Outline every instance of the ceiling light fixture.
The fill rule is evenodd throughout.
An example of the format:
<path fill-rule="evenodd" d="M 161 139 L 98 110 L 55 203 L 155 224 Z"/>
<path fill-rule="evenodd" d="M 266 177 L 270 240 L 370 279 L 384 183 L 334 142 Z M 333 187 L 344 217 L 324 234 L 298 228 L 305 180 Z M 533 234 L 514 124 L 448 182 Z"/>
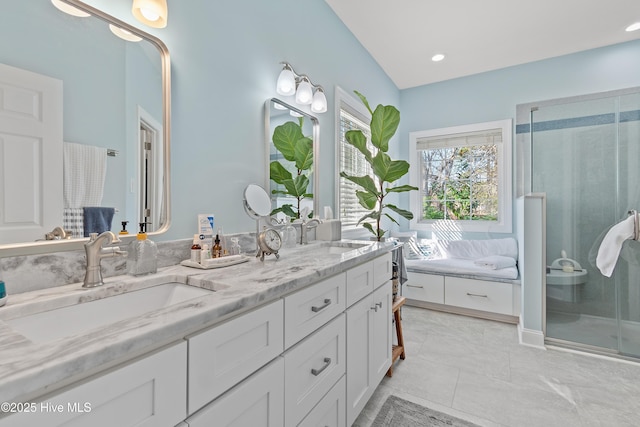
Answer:
<path fill-rule="evenodd" d="M 92 15 L 60 0 L 51 0 L 52 4 L 58 9 L 63 12 L 73 16 L 80 17 L 88 17 Z"/>
<path fill-rule="evenodd" d="M 295 94 L 295 103 L 302 105 L 311 105 L 310 110 L 315 113 L 323 113 L 327 111 L 327 101 L 322 86 L 313 84 L 307 75 L 300 75 L 295 72 L 290 64 L 286 62 L 281 62 L 283 69 L 278 78 L 276 88 L 277 93 L 284 96 L 291 96 Z"/>
<path fill-rule="evenodd" d="M 142 23 L 151 27 L 158 28 L 163 28 L 167 26 L 168 12 L 166 0 L 133 0 L 132 13 L 137 20 Z"/>
<path fill-rule="evenodd" d="M 445 57 L 445 55 L 443 54 L 435 54 L 437 55 L 432 56 L 431 60 L 434 62 L 438 62 L 442 61 Z"/>
<path fill-rule="evenodd" d="M 640 30 L 640 22 L 636 22 L 628 26 L 625 30 L 625 31 L 630 32 Z"/>

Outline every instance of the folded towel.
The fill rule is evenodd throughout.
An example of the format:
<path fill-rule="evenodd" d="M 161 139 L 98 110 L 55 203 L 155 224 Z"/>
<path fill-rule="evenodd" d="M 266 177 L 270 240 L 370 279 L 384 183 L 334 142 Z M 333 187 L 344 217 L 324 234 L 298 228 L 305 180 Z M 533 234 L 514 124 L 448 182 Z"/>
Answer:
<path fill-rule="evenodd" d="M 596 265 L 604 276 L 609 277 L 612 275 L 614 269 L 624 241 L 630 239 L 634 238 L 635 216 L 632 215 L 615 225 L 608 231 L 599 247 L 596 259 Z"/>
<path fill-rule="evenodd" d="M 84 236 L 88 237 L 90 233 L 100 233 L 111 230 L 111 225 L 115 210 L 114 208 L 100 207 L 83 207 L 84 215 L 84 221 L 83 225 L 84 231 Z"/>
<path fill-rule="evenodd" d="M 473 264 L 483 267 L 494 270 L 503 269 L 503 268 L 512 267 L 516 265 L 516 261 L 513 257 L 497 255 L 492 255 L 475 260 Z"/>

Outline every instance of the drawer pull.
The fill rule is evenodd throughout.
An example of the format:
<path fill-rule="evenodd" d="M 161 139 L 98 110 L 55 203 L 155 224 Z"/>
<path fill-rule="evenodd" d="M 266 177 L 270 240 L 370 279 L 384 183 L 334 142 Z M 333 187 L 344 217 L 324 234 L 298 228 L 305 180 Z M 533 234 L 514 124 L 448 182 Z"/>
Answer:
<path fill-rule="evenodd" d="M 375 311 L 376 313 L 378 310 L 378 308 L 382 308 L 382 302 L 377 302 L 379 303 L 375 303 L 375 305 L 369 308 Z"/>
<path fill-rule="evenodd" d="M 421 285 L 420 286 L 407 284 L 406 286 L 409 287 L 415 288 L 419 288 L 423 289 L 425 287 Z"/>
<path fill-rule="evenodd" d="M 479 294 L 475 294 L 467 292 L 466 294 L 469 296 L 473 296 L 477 297 L 488 298 L 488 295 Z"/>
<path fill-rule="evenodd" d="M 324 299 L 324 304 L 321 306 L 312 306 L 311 309 L 314 312 L 318 312 L 324 309 L 330 305 L 331 303 L 331 299 Z"/>
<path fill-rule="evenodd" d="M 311 369 L 311 373 L 315 376 L 317 376 L 325 370 L 331 363 L 331 358 L 325 357 L 324 360 L 324 365 L 322 368 L 318 369 L 313 368 Z"/>

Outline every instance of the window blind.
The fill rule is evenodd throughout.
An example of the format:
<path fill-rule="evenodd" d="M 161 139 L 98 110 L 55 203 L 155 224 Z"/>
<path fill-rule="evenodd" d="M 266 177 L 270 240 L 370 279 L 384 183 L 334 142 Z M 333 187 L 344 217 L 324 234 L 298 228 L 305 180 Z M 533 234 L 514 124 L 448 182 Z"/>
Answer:
<path fill-rule="evenodd" d="M 345 138 L 345 133 L 350 130 L 361 130 L 370 141 L 370 132 L 369 125 L 362 119 L 341 106 L 340 113 L 340 171 L 353 176 L 363 176 L 368 175 L 373 177 L 372 168 L 359 151 L 348 143 Z M 339 215 L 343 226 L 355 226 L 360 218 L 370 212 L 361 206 L 357 199 L 356 192 L 360 187 L 354 183 L 344 178 L 340 177 L 339 194 L 340 210 Z M 368 142 L 369 149 L 373 152 L 373 146 Z"/>
<path fill-rule="evenodd" d="M 446 136 L 440 135 L 432 137 L 424 137 L 416 139 L 416 150 L 424 150 L 436 148 L 449 148 L 465 146 L 480 145 L 488 145 L 502 143 L 502 129 L 489 129 L 485 130 L 447 135 Z"/>

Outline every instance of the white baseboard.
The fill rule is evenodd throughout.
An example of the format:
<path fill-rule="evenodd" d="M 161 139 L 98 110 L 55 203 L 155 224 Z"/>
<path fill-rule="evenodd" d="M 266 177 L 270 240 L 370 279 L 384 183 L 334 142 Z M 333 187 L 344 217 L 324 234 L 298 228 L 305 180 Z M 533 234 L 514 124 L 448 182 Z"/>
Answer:
<path fill-rule="evenodd" d="M 521 317 L 518 326 L 518 330 L 519 340 L 520 344 L 537 348 L 542 349 L 546 349 L 544 342 L 544 335 L 542 331 L 528 329 L 523 327 L 523 321 Z"/>

